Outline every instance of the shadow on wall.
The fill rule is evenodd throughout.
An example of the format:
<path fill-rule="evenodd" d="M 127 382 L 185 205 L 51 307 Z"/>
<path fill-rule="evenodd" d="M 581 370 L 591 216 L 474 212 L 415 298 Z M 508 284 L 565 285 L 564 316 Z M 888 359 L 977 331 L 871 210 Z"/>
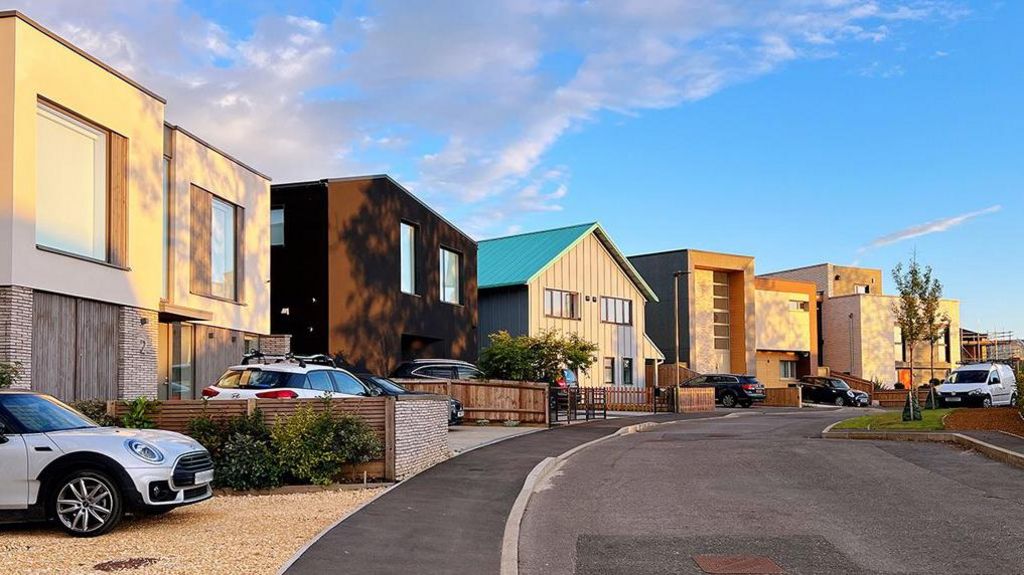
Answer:
<path fill-rule="evenodd" d="M 329 189 L 329 228 L 336 237 L 329 238 L 329 258 L 332 308 L 330 312 L 330 353 L 341 353 L 349 363 L 383 374 L 391 373 L 403 355 L 403 335 L 407 335 L 404 352 L 425 357 L 447 357 L 472 360 L 476 357 L 475 322 L 476 297 L 475 264 L 463 251 L 461 306 L 440 302 L 440 259 L 438 244 L 459 250 L 455 232 L 442 223 L 432 221 L 436 217 L 387 181 L 377 179 L 364 182 L 346 182 L 345 186 L 362 185 L 361 193 Z M 399 230 L 402 219 L 419 224 L 416 242 L 416 296 L 401 292 Z"/>

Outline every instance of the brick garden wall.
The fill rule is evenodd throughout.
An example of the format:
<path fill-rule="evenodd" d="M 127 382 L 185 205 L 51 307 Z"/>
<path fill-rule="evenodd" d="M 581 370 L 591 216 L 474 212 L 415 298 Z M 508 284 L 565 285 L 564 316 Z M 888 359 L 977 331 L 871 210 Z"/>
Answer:
<path fill-rule="evenodd" d="M 259 349 L 263 354 L 270 355 L 287 355 L 291 350 L 291 335 L 285 334 L 280 335 L 273 335 L 259 336 Z"/>
<path fill-rule="evenodd" d="M 118 397 L 124 399 L 132 399 L 142 396 L 156 399 L 158 391 L 158 313 L 154 311 L 122 306 L 120 311 L 118 341 Z"/>
<path fill-rule="evenodd" d="M 17 388 L 29 388 L 31 383 L 32 357 L 33 303 L 33 294 L 32 289 L 19 286 L 0 286 L 0 361 L 19 364 L 20 376 Z"/>
<path fill-rule="evenodd" d="M 406 397 L 400 396 L 396 402 L 394 419 L 395 431 L 394 439 L 395 443 L 395 479 L 400 480 L 419 472 L 449 458 L 451 454 L 448 442 L 448 427 L 449 407 L 447 399 L 442 397 Z"/>

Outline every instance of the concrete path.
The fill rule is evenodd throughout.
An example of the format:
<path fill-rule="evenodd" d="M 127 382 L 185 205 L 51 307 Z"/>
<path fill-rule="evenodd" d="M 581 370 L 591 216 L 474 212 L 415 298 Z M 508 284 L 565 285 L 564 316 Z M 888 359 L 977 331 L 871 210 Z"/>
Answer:
<path fill-rule="evenodd" d="M 501 440 L 534 432 L 541 432 L 544 428 L 521 426 L 514 427 L 496 426 L 478 426 L 470 423 L 463 425 L 450 427 L 448 435 L 449 446 L 453 453 L 460 453 Z"/>
<path fill-rule="evenodd" d="M 404 482 L 331 530 L 306 550 L 285 572 L 289 575 L 336 573 L 381 574 L 421 573 L 426 574 L 499 573 L 501 545 L 506 519 L 528 473 L 544 458 L 561 454 L 576 446 L 612 433 L 624 426 L 645 421 L 666 421 L 721 416 L 729 410 L 718 410 L 711 414 L 677 415 L 662 414 L 643 417 L 610 419 L 529 434 L 475 450 L 438 465 Z"/>
<path fill-rule="evenodd" d="M 665 426 L 598 444 L 573 455 L 532 497 L 523 520 L 519 552 L 521 574 L 702 574 L 693 557 L 700 555 L 747 555 L 768 558 L 790 575 L 846 573 L 1024 573 L 1024 472 L 975 453 L 940 444 L 880 441 L 819 439 L 820 431 L 831 422 L 857 414 L 848 409 L 837 412 L 808 411 L 782 416 L 758 415 Z"/>

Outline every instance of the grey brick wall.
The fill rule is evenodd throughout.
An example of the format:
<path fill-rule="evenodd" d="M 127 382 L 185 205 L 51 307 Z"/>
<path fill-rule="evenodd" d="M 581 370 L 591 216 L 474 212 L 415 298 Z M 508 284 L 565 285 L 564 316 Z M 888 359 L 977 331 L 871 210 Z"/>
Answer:
<path fill-rule="evenodd" d="M 451 456 L 448 440 L 448 426 L 449 408 L 447 399 L 423 399 L 397 400 L 395 406 L 395 476 L 398 481 L 443 461 Z"/>
<path fill-rule="evenodd" d="M 269 355 L 285 355 L 291 351 L 291 335 L 286 334 L 274 335 L 259 336 L 259 348 L 262 353 Z"/>
<path fill-rule="evenodd" d="M 19 364 L 20 374 L 18 388 L 31 388 L 32 355 L 33 307 L 33 289 L 19 286 L 0 286 L 0 361 Z"/>
<path fill-rule="evenodd" d="M 156 399 L 158 391 L 158 312 L 130 307 L 121 307 L 118 348 L 118 396 L 123 399 L 132 399 L 142 396 Z"/>

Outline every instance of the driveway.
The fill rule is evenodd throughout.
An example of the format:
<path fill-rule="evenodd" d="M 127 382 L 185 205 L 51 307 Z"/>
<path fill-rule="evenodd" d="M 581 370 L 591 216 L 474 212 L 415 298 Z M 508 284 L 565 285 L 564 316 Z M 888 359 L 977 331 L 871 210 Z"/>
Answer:
<path fill-rule="evenodd" d="M 436 466 L 406 481 L 326 533 L 287 569 L 287 575 L 335 573 L 380 574 L 418 573 L 431 574 L 498 573 L 505 522 L 529 472 L 544 458 L 561 454 L 576 446 L 615 432 L 621 427 L 645 421 L 665 421 L 721 416 L 726 412 L 719 410 L 710 414 L 677 415 L 667 414 L 599 421 L 525 435 L 477 449 Z"/>
<path fill-rule="evenodd" d="M 678 425 L 672 424 L 603 442 L 573 455 L 532 497 L 524 518 L 520 540 L 520 566 L 522 574 L 703 574 L 694 561 L 696 555 L 741 555 L 770 559 L 788 574 L 877 573 L 1021 573 L 1024 565 L 1024 472 L 970 452 L 938 444 L 824 440 L 817 435 L 828 423 L 850 416 L 850 412 L 805 411 L 794 415 L 755 414 Z"/>

